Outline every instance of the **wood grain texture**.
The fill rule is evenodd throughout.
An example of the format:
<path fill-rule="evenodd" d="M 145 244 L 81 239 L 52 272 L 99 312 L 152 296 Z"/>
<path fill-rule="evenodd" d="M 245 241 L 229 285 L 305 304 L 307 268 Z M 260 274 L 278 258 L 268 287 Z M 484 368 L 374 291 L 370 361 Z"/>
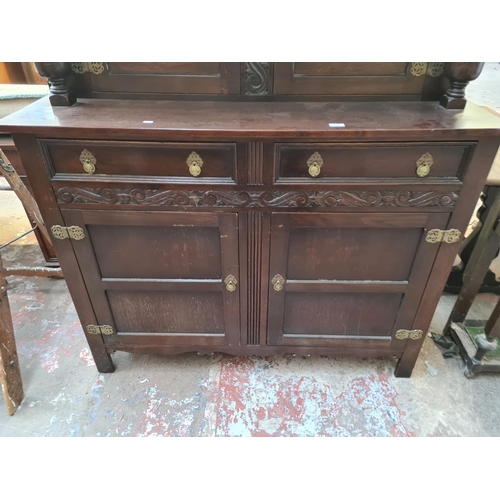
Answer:
<path fill-rule="evenodd" d="M 0 120 L 0 131 L 11 133 L 20 131 L 24 133 L 37 132 L 39 136 L 64 138 L 103 139 L 139 140 L 143 138 L 150 140 L 183 140 L 195 141 L 199 139 L 227 140 L 234 137 L 253 140 L 257 138 L 274 138 L 281 142 L 285 138 L 336 141 L 354 140 L 358 142 L 368 138 L 372 140 L 453 140 L 457 137 L 461 140 L 483 136 L 500 136 L 500 119 L 479 106 L 469 102 L 463 112 L 448 111 L 431 102 L 384 102 L 365 102 L 333 103 L 317 102 L 293 103 L 190 101 L 126 101 L 106 99 L 81 99 L 74 111 L 69 113 L 67 108 L 51 108 L 48 98 L 44 98 Z M 333 129 L 328 126 L 330 122 L 345 123 L 345 128 Z M 154 122 L 144 124 L 145 120 Z"/>

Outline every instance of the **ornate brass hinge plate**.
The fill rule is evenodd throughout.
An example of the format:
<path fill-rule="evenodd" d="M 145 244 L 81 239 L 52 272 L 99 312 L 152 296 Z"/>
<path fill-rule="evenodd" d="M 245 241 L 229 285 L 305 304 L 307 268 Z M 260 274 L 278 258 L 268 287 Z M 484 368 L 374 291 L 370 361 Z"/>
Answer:
<path fill-rule="evenodd" d="M 82 228 L 78 226 L 74 226 L 64 227 L 59 225 L 55 225 L 51 227 L 51 231 L 54 237 L 58 239 L 68 239 L 68 238 L 76 240 L 81 240 L 85 238 L 85 234 Z"/>
<path fill-rule="evenodd" d="M 84 149 L 81 154 L 80 153 L 79 159 L 82 164 L 83 168 L 84 171 L 89 174 L 93 174 L 94 173 L 96 169 L 96 165 L 97 161 L 95 157 L 86 149 Z"/>
<path fill-rule="evenodd" d="M 416 165 L 417 166 L 416 173 L 420 177 L 426 177 L 430 172 L 432 166 L 434 162 L 432 155 L 430 153 L 426 153 L 417 160 Z"/>
<path fill-rule="evenodd" d="M 410 72 L 413 76 L 418 77 L 426 75 L 433 77 L 437 77 L 443 74 L 446 64 L 447 63 L 441 62 L 434 62 L 430 63 L 420 62 L 412 62 Z"/>
<path fill-rule="evenodd" d="M 406 330 L 402 329 L 397 331 L 395 335 L 396 339 L 401 340 L 409 339 L 414 340 L 416 340 L 422 338 L 423 334 L 423 330 Z"/>
<path fill-rule="evenodd" d="M 115 333 L 113 327 L 109 325 L 89 325 L 86 327 L 87 333 L 94 335 L 102 334 L 103 335 L 111 335 Z"/>
<path fill-rule="evenodd" d="M 95 74 L 99 74 L 104 73 L 105 67 L 103 62 L 72 62 L 71 65 L 72 70 L 76 73 L 82 74 L 88 72 Z"/>
<path fill-rule="evenodd" d="M 430 243 L 439 243 L 441 242 L 450 244 L 455 243 L 459 241 L 461 236 L 461 232 L 456 229 L 443 230 L 439 229 L 432 229 L 427 232 L 426 241 Z"/>
<path fill-rule="evenodd" d="M 273 286 L 273 289 L 278 292 L 282 290 L 283 290 L 284 284 L 285 284 L 285 280 L 281 275 L 277 274 L 272 278 L 271 282 Z"/>

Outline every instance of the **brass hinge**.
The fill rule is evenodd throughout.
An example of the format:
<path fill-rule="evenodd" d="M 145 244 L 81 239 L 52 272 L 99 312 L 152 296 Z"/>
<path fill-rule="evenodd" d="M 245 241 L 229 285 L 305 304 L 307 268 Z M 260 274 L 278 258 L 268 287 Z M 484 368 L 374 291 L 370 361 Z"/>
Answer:
<path fill-rule="evenodd" d="M 443 230 L 439 229 L 433 229 L 428 231 L 426 237 L 426 241 L 430 243 L 437 243 L 442 242 L 450 244 L 455 243 L 459 241 L 461 236 L 461 232 L 456 229 Z"/>
<path fill-rule="evenodd" d="M 105 69 L 104 63 L 100 62 L 72 62 L 71 65 L 72 70 L 76 73 L 82 74 L 88 72 L 96 74 L 101 74 Z"/>
<path fill-rule="evenodd" d="M 115 333 L 113 327 L 109 325 L 89 325 L 85 328 L 89 334 L 96 335 L 100 334 L 105 335 L 111 335 Z"/>
<path fill-rule="evenodd" d="M 54 237 L 58 239 L 65 239 L 70 238 L 76 240 L 81 240 L 85 238 L 85 234 L 82 228 L 78 226 L 73 226 L 65 227 L 58 225 L 54 225 L 51 227 L 51 231 Z"/>
<path fill-rule="evenodd" d="M 416 340 L 422 338 L 423 334 L 423 330 L 406 330 L 402 329 L 397 331 L 395 335 L 396 339 L 401 340 L 409 339 L 414 340 Z"/>

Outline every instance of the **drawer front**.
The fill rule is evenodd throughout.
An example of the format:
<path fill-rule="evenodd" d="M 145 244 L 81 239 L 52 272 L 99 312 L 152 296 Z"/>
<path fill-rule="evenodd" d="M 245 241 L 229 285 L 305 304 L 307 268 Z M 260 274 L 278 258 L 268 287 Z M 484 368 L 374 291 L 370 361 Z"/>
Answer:
<path fill-rule="evenodd" d="M 275 183 L 328 183 L 335 179 L 359 177 L 363 178 L 450 179 L 460 179 L 473 145 L 461 143 L 428 144 L 418 143 L 384 143 L 376 144 L 275 144 Z"/>
<path fill-rule="evenodd" d="M 171 182 L 205 182 L 211 180 L 234 183 L 236 176 L 236 144 L 176 143 L 153 143 L 110 141 L 42 141 L 40 145 L 54 176 L 63 175 L 95 176 L 108 175 L 141 177 L 148 176 L 171 178 Z"/>

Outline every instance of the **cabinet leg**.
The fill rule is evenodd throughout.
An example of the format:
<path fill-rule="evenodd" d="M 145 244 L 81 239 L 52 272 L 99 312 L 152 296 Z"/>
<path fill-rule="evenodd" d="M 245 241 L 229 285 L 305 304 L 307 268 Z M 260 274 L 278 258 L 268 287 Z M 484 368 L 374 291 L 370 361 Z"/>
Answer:
<path fill-rule="evenodd" d="M 418 357 L 418 351 L 413 357 L 405 352 L 399 359 L 395 369 L 394 376 L 400 378 L 410 378 Z"/>
<path fill-rule="evenodd" d="M 97 340 L 101 340 L 100 336 L 87 336 L 87 340 L 96 365 L 97 370 L 101 373 L 112 373 L 116 370 L 110 354 L 106 349 L 104 343 Z"/>
<path fill-rule="evenodd" d="M 91 350 L 96 364 L 97 370 L 101 373 L 112 373 L 116 370 L 110 354 L 104 349 L 103 349 L 98 352 Z"/>

